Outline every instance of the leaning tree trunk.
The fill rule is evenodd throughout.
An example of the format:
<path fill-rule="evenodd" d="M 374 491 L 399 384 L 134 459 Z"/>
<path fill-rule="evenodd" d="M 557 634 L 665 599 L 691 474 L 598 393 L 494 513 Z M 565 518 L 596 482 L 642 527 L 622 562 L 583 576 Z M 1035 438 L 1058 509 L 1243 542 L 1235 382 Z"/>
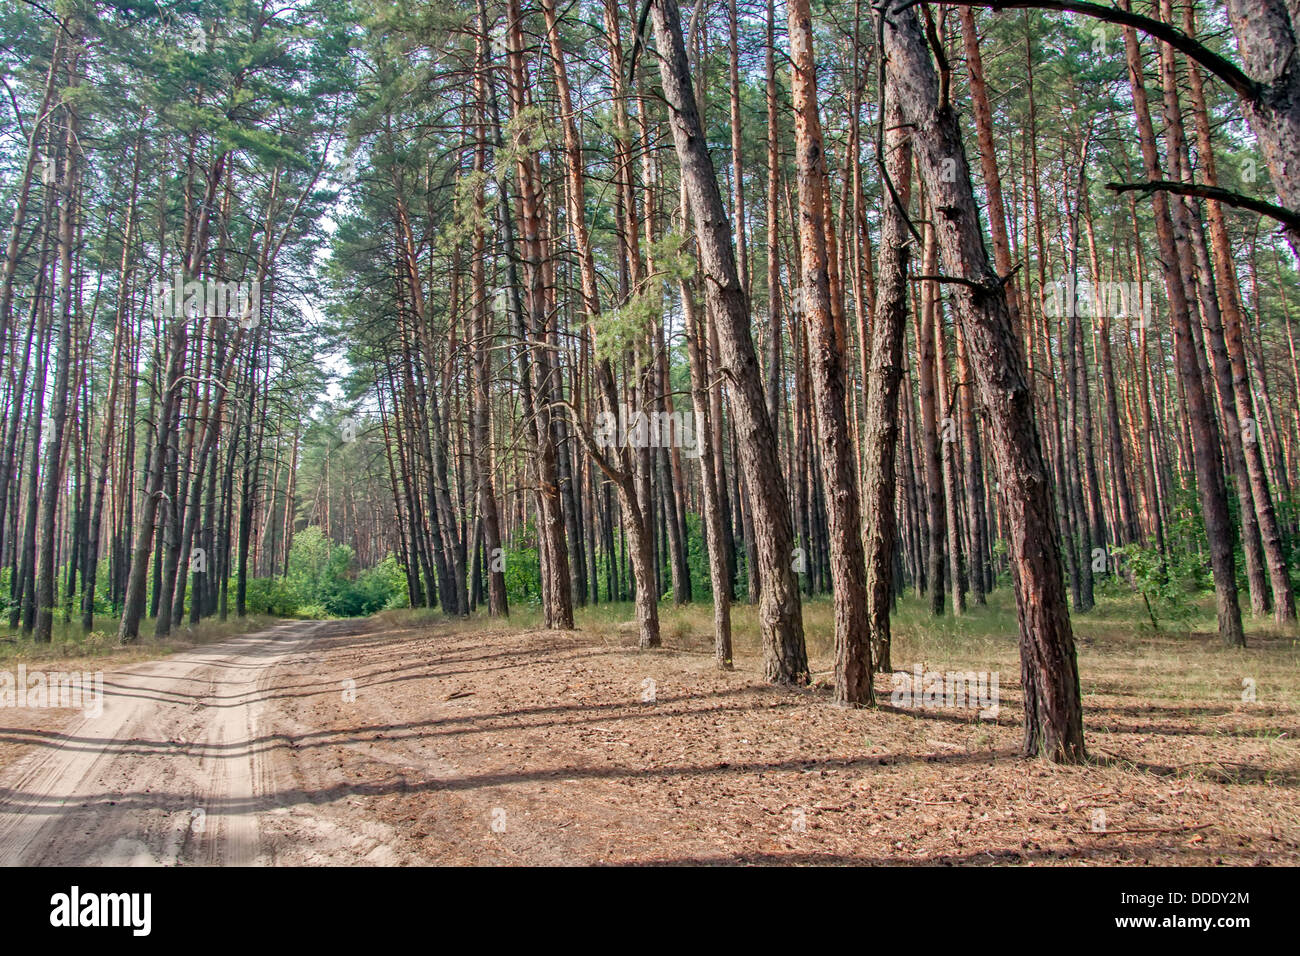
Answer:
<path fill-rule="evenodd" d="M 1299 10 L 1284 0 L 1227 0 L 1227 13 L 1237 40 L 1237 47 L 1246 72 L 1259 86 L 1256 96 L 1245 101 L 1246 114 L 1263 150 L 1271 180 L 1283 205 L 1293 210 L 1300 210 L 1300 39 L 1297 33 Z M 1300 237 L 1288 232 L 1293 249 L 1300 244 Z"/>
<path fill-rule="evenodd" d="M 764 648 L 766 679 L 780 683 L 807 683 L 808 669 L 797 580 L 791 567 L 793 537 L 786 488 L 750 330 L 750 317 L 735 262 L 730 228 L 697 109 L 676 0 L 650 0 L 660 73 L 682 177 L 697 227 L 696 239 L 705 281 L 707 303 L 717 321 L 722 372 L 730 379 L 743 468 L 748 480 L 762 589 L 759 605 L 759 626 Z"/>
<path fill-rule="evenodd" d="M 949 102 L 940 102 L 938 81 L 914 7 L 891 4 L 883 12 L 888 75 L 908 124 L 932 208 L 945 270 L 957 280 L 952 287 L 989 425 L 989 434 L 1001 485 L 1019 614 L 1022 681 L 1025 705 L 1025 754 L 1044 754 L 1054 761 L 1074 763 L 1086 760 L 1076 654 L 1066 602 L 1058 527 L 1032 406 L 1032 394 L 1010 319 L 1004 282 L 990 268 L 956 112 Z"/>

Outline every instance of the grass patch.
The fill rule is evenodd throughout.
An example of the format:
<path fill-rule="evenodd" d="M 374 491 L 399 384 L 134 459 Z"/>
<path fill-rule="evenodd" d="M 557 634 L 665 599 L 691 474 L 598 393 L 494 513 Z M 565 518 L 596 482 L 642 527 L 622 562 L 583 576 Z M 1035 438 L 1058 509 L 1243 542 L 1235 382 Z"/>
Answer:
<path fill-rule="evenodd" d="M 1153 708 L 1190 701 L 1229 707 L 1246 703 L 1258 706 L 1300 700 L 1300 630 L 1277 627 L 1270 619 L 1245 619 L 1248 648 L 1227 648 L 1217 640 L 1212 595 L 1197 599 L 1185 621 L 1153 630 L 1140 597 L 1129 593 L 1101 593 L 1092 611 L 1072 615 L 1083 694 L 1114 699 L 1115 704 Z M 1014 596 L 1004 588 L 989 596 L 987 606 L 971 605 L 963 616 L 932 616 L 925 601 L 909 595 L 900 600 L 892 618 L 892 662 L 896 670 L 910 670 L 919 664 L 926 668 L 999 671 L 1005 679 L 1019 680 L 1018 624 Z M 713 606 L 708 601 L 683 605 L 661 604 L 658 612 L 664 647 L 690 653 L 713 654 Z M 803 599 L 803 620 L 811 670 L 816 678 L 828 679 L 833 667 L 834 641 L 833 603 L 827 595 Z M 576 628 L 611 645 L 636 642 L 635 609 L 631 603 L 607 603 L 574 609 Z M 756 666 L 762 655 L 756 607 L 741 602 L 732 607 L 733 649 L 738 666 Z M 478 613 L 457 624 L 457 629 L 542 629 L 541 609 L 526 605 L 512 610 L 508 623 Z M 403 609 L 379 613 L 380 626 L 396 628 L 449 620 L 437 609 Z"/>
<path fill-rule="evenodd" d="M 124 646 L 117 639 L 119 620 L 97 616 L 98 627 L 87 633 L 75 622 L 55 622 L 50 643 L 37 643 L 19 629 L 0 628 L 0 668 L 11 662 L 25 664 L 53 662 L 95 661 L 99 667 L 118 665 L 159 658 L 177 651 L 204 644 L 216 643 L 243 634 L 263 630 L 284 619 L 268 615 L 249 615 L 243 618 L 232 616 L 223 622 L 215 618 L 205 619 L 192 629 L 186 622 L 162 640 L 153 638 L 153 620 L 142 621 L 139 640 Z"/>

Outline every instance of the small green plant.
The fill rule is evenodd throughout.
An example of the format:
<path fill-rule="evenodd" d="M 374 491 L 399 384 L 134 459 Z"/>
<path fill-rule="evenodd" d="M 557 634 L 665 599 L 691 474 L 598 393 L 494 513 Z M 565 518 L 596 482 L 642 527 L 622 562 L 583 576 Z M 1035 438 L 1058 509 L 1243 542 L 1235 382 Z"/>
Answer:
<path fill-rule="evenodd" d="M 111 636 L 103 631 L 95 630 L 87 634 L 84 639 L 83 644 L 86 650 L 91 653 L 98 653 L 108 647 L 117 644 L 116 636 Z"/>
<path fill-rule="evenodd" d="M 1131 543 L 1115 549 L 1113 554 L 1121 562 L 1120 567 L 1131 582 L 1135 592 L 1141 595 L 1153 630 L 1159 630 L 1161 620 L 1174 624 L 1185 624 L 1196 612 L 1190 599 L 1201 576 L 1188 566 L 1188 562 L 1172 560 L 1158 550 Z"/>

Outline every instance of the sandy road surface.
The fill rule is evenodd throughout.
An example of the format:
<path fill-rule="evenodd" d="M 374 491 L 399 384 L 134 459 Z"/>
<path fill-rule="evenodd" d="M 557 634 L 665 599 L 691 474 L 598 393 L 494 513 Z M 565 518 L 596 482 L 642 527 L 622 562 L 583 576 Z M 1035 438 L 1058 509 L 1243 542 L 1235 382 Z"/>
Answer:
<path fill-rule="evenodd" d="M 276 752 L 285 742 L 262 731 L 263 714 L 271 699 L 274 666 L 304 649 L 318 634 L 339 626 L 315 622 L 291 622 L 260 632 L 105 674 L 103 714 L 79 717 L 0 774 L 0 865 L 139 865 L 187 863 L 237 865 L 273 860 L 275 844 L 259 837 L 260 818 L 273 809 Z"/>
<path fill-rule="evenodd" d="M 294 623 L 106 674 L 104 715 L 94 719 L 47 712 L 2 724 L 0 742 L 29 749 L 0 770 L 0 864 L 395 865 L 679 864 L 1294 863 L 1300 859 L 1300 787 L 1295 706 L 1287 702 L 1247 706 L 1206 697 L 1191 701 L 1093 692 L 1085 700 L 1090 748 L 1105 758 L 1074 768 L 1022 760 L 1018 684 L 1004 672 L 1000 717 L 983 721 L 974 710 L 910 711 L 890 706 L 855 711 L 833 706 L 828 686 L 792 691 L 763 683 L 756 657 L 729 673 L 716 670 L 711 645 L 670 636 L 661 651 L 645 652 L 603 634 L 522 629 L 508 622 L 422 621 L 383 615 L 370 620 Z M 881 675 L 876 691 L 888 701 L 890 675 Z M 1097 809 L 1105 812 L 1105 829 L 1093 829 Z"/>

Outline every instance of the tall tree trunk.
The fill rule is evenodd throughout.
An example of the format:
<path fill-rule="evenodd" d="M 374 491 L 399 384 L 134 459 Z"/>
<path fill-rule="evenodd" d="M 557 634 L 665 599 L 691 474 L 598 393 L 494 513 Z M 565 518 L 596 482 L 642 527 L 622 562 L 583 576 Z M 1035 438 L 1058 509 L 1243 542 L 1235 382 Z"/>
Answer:
<path fill-rule="evenodd" d="M 52 400 L 50 437 L 47 443 L 40 508 L 35 589 L 36 614 L 34 640 L 46 643 L 51 641 L 55 600 L 56 552 L 55 524 L 62 482 L 63 456 L 68 407 L 69 373 L 72 362 L 72 313 L 73 309 L 72 266 L 78 197 L 78 150 L 77 113 L 73 97 L 76 91 L 81 22 L 79 17 L 74 17 L 67 28 L 71 35 L 67 69 L 68 81 L 62 109 L 65 127 L 62 163 L 56 186 L 59 202 L 58 206 L 56 310 L 59 333 Z"/>
<path fill-rule="evenodd" d="M 1256 429 L 1252 427 L 1257 421 L 1246 362 L 1243 340 L 1244 313 L 1225 215 L 1219 201 L 1206 200 L 1206 209 L 1224 327 L 1224 337 L 1232 385 L 1232 408 L 1224 416 L 1234 415 L 1243 430 L 1242 451 L 1269 576 L 1275 617 L 1279 623 L 1295 621 L 1296 605 L 1278 519 L 1267 477 Z M 1196 128 L 1199 171 L 1205 185 L 1218 186 L 1210 123 L 1202 77 L 1198 66 L 1191 62 L 1188 69 L 1193 114 Z M 1184 31 L 1194 33 L 1193 4 L 1184 6 Z"/>
<path fill-rule="evenodd" d="M 1169 197 L 1161 191 L 1153 194 L 1156 227 L 1175 342 L 1175 359 L 1187 407 L 1199 495 L 1210 547 L 1219 635 L 1226 645 L 1244 647 L 1245 641 L 1237 598 L 1235 564 L 1218 435 L 1214 427 L 1192 335 L 1188 300 L 1179 267 L 1180 259 L 1175 237 Z M 1145 171 L 1150 180 L 1162 178 L 1152 126 L 1136 33 L 1130 28 L 1123 29 L 1129 76 Z"/>
<path fill-rule="evenodd" d="M 566 191 L 569 225 L 579 259 L 584 310 L 594 339 L 601 312 L 594 258 L 585 216 L 585 185 L 584 164 L 563 52 L 560 42 L 554 0 L 542 0 L 553 67 L 559 97 L 567 165 Z M 659 591 L 653 571 L 653 540 L 650 523 L 650 497 L 647 484 L 638 491 L 634 486 L 634 471 L 648 484 L 650 449 L 646 446 L 636 450 L 623 447 L 616 451 L 622 462 L 621 472 L 616 479 L 632 552 L 640 646 L 644 648 L 658 647 L 661 641 L 657 609 Z M 618 416 L 618 401 L 609 360 L 598 357 L 596 367 L 598 386 L 607 414 Z M 644 384 L 653 374 L 637 377 L 644 409 Z M 641 459 L 633 469 L 633 458 Z"/>
<path fill-rule="evenodd" d="M 91 512 L 89 518 L 86 560 L 81 607 L 83 629 L 88 632 L 93 628 L 95 596 L 104 504 L 110 463 L 114 448 L 113 444 L 125 338 L 131 299 L 131 290 L 129 270 L 139 181 L 141 149 L 144 131 L 142 126 L 137 136 L 132 167 L 132 182 L 122 237 L 122 252 L 119 268 L 119 300 L 115 316 L 109 388 L 104 404 L 105 416 L 101 437 L 102 444 Z"/>
<path fill-rule="evenodd" d="M 883 12 L 888 73 L 911 131 L 919 166 L 935 215 L 939 244 L 946 272 L 971 284 L 954 283 L 954 297 L 970 349 L 983 405 L 989 415 L 990 435 L 1008 521 L 1009 546 L 1018 603 L 1025 714 L 1025 753 L 1041 753 L 1058 762 L 1079 762 L 1085 759 L 1080 686 L 1060 560 L 1060 542 L 1024 366 L 1019 356 L 1007 306 L 1005 287 L 989 266 L 956 113 L 949 102 L 940 102 L 938 81 L 914 8 L 890 5 Z"/>
<path fill-rule="evenodd" d="M 835 701 L 849 705 L 873 703 L 871 648 L 867 622 L 866 578 L 855 457 L 847 421 L 846 362 L 846 334 L 841 310 L 834 309 L 830 267 L 826 237 L 830 222 L 826 165 L 818 106 L 811 14 L 808 0 L 788 0 L 799 202 L 799 217 L 804 315 L 810 339 L 810 361 L 815 399 L 822 471 L 827 493 L 835 625 Z"/>
<path fill-rule="evenodd" d="M 921 317 L 916 329 L 920 404 L 930 547 L 927 579 L 930 613 L 936 616 L 943 615 L 945 603 L 945 569 L 946 513 L 941 462 L 936 367 L 935 317 L 939 292 L 937 281 L 927 281 L 922 284 Z M 923 272 L 932 277 L 938 273 L 938 243 L 936 231 L 930 223 L 924 227 Z"/>
<path fill-rule="evenodd" d="M 471 445 L 475 458 L 475 478 L 486 552 L 489 615 L 504 616 L 509 614 L 499 514 L 495 485 L 490 423 L 493 331 L 491 327 L 490 299 L 486 280 L 485 189 L 481 183 L 475 190 L 475 205 L 478 212 L 473 240 L 473 256 L 471 269 L 474 303 L 472 310 L 474 332 L 472 342 L 474 369 L 471 421 Z M 487 156 L 487 96 L 484 75 L 487 63 L 488 29 L 485 19 L 480 19 L 477 41 L 479 70 L 475 73 L 475 88 L 477 103 L 477 137 L 474 158 L 474 171 L 481 177 L 486 176 Z"/>
<path fill-rule="evenodd" d="M 911 248 L 905 212 L 910 199 L 912 163 L 910 138 L 891 86 L 885 89 L 882 171 L 891 188 L 885 193 L 876 289 L 876 306 L 871 330 L 870 367 L 866 385 L 866 423 L 863 429 L 864 476 L 863 483 L 867 571 L 868 625 L 876 670 L 891 670 L 891 639 L 890 616 L 894 591 L 894 555 L 896 544 L 896 454 L 900 429 L 898 410 L 908 298 L 907 274 Z"/>
<path fill-rule="evenodd" d="M 730 228 L 698 114 L 676 0 L 650 0 L 660 73 L 681 173 L 697 227 L 696 242 L 706 282 L 706 300 L 717 321 L 723 372 L 731 381 L 742 462 L 749 481 L 762 588 L 759 609 L 759 629 L 764 648 L 764 677 L 777 683 L 806 683 L 809 675 L 797 582 L 791 568 L 792 532 L 785 483 L 750 332 L 750 317 L 734 260 Z"/>

